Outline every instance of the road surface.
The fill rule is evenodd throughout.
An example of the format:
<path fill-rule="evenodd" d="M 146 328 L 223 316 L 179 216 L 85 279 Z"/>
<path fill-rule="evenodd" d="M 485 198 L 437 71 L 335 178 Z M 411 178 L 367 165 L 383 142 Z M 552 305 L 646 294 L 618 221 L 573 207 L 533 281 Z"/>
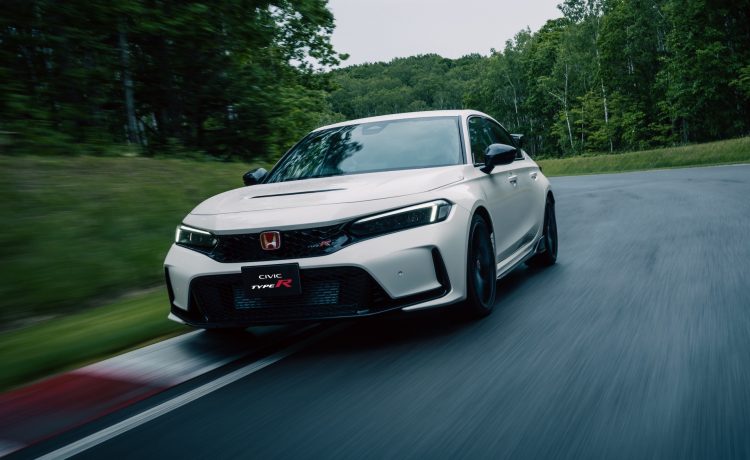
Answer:
<path fill-rule="evenodd" d="M 560 239 L 558 265 L 541 271 L 520 267 L 498 283 L 499 294 L 494 313 L 483 321 L 467 321 L 454 311 L 439 311 L 353 323 L 269 366 L 82 452 L 77 458 L 451 458 L 750 458 L 750 166 L 740 165 L 553 179 Z M 188 385 L 16 454 L 20 457 L 34 456 L 56 449 L 190 389 Z M 193 388 L 241 367 L 242 363 L 199 379 Z"/>

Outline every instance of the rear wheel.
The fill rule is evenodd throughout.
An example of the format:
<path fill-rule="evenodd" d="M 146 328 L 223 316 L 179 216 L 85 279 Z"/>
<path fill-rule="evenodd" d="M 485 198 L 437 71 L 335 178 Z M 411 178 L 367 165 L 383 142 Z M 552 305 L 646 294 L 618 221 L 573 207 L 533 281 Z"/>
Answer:
<path fill-rule="evenodd" d="M 472 219 L 470 228 L 467 267 L 467 295 L 466 308 L 473 317 L 483 317 L 490 314 L 495 303 L 496 289 L 496 269 L 494 253 L 489 227 L 485 220 L 479 215 L 475 215 Z"/>
<path fill-rule="evenodd" d="M 558 246 L 558 239 L 555 212 L 554 201 L 548 196 L 546 201 L 543 233 L 541 241 L 537 254 L 526 262 L 530 267 L 544 267 L 552 265 L 556 263 Z"/>

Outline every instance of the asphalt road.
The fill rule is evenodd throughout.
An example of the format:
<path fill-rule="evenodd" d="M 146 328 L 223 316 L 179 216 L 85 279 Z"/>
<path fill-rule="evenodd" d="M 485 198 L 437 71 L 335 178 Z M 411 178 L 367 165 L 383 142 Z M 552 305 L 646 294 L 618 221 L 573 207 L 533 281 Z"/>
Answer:
<path fill-rule="evenodd" d="M 479 322 L 465 321 L 453 310 L 359 322 L 288 358 L 83 453 L 80 458 L 640 458 L 750 458 L 750 165 L 552 179 L 556 195 L 560 243 L 558 265 L 538 271 L 520 267 L 499 283 L 499 297 L 493 315 Z"/>

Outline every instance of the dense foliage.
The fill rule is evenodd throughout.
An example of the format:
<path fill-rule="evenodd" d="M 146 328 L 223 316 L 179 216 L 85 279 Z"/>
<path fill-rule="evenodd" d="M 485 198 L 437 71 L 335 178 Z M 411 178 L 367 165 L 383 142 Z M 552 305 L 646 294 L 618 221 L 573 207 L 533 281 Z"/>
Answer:
<path fill-rule="evenodd" d="M 489 56 L 471 55 L 455 60 L 426 55 L 333 70 L 341 59 L 329 44 L 334 22 L 325 0 L 223 0 L 207 4 L 192 0 L 126 0 L 115 3 L 101 0 L 6 0 L 0 20 L 0 150 L 10 153 L 102 153 L 112 151 L 112 144 L 129 145 L 134 153 L 174 155 L 202 152 L 221 158 L 272 161 L 309 129 L 334 120 L 405 111 L 450 108 L 475 108 L 493 115 L 512 131 L 526 134 L 530 152 L 548 155 L 563 155 L 593 151 L 620 151 L 748 135 L 750 117 L 750 0 L 564 0 L 560 7 L 564 17 L 549 21 L 538 31 L 522 30 L 500 50 L 493 50 Z"/>
<path fill-rule="evenodd" d="M 225 0 L 207 3 L 177 0 L 126 0 L 114 2 L 102 0 L 4 0 L 0 24 L 0 123 L 6 150 L 41 154 L 75 152 L 98 153 L 113 143 L 128 143 L 140 151 L 173 154 L 196 150 L 222 157 L 232 156 L 260 160 L 278 155 L 283 147 L 323 120 L 326 113 L 325 82 L 313 67 L 326 68 L 339 62 L 329 42 L 334 20 L 324 0 Z"/>
<path fill-rule="evenodd" d="M 750 0 L 566 0 L 559 6 L 565 17 L 549 21 L 538 31 L 522 30 L 501 49 L 486 57 L 476 55 L 454 60 L 428 55 L 349 67 L 332 72 L 339 87 L 330 97 L 333 109 L 347 118 L 414 110 L 458 108 L 477 108 L 495 117 L 512 131 L 527 134 L 528 149 L 535 153 L 559 155 L 592 151 L 620 151 L 740 136 L 750 131 Z"/>

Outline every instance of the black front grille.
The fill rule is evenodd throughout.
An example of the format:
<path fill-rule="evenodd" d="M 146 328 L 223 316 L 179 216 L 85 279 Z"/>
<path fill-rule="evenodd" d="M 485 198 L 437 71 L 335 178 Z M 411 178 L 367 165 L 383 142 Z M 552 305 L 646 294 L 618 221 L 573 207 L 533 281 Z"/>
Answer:
<path fill-rule="evenodd" d="M 322 256 L 336 252 L 353 241 L 344 229 L 345 223 L 331 226 L 297 230 L 281 231 L 281 246 L 278 250 L 266 251 L 261 248 L 259 233 L 228 235 L 216 235 L 217 245 L 212 251 L 200 251 L 217 261 L 225 263 L 233 263 L 293 259 Z"/>
<path fill-rule="evenodd" d="M 402 299 L 393 300 L 365 270 L 354 267 L 335 267 L 337 268 L 300 269 L 302 294 L 297 296 L 279 297 L 250 297 L 246 294 L 241 274 L 215 275 L 196 278 L 191 283 L 190 313 L 200 320 L 193 322 L 213 325 L 267 323 L 328 318 L 364 316 L 402 307 L 408 304 L 438 297 L 446 292 L 443 288 Z"/>

